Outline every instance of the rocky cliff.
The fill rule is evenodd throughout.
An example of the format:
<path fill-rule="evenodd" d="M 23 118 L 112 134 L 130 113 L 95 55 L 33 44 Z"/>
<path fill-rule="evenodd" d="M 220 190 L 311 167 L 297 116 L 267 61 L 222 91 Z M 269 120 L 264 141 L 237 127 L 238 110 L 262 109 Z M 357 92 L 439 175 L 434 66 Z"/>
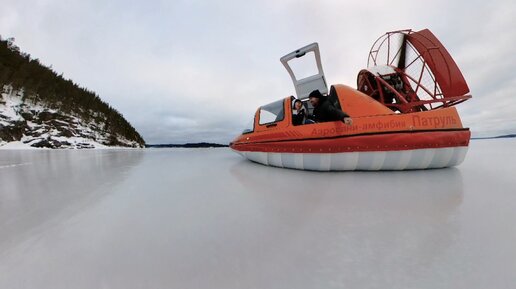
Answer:
<path fill-rule="evenodd" d="M 72 113 L 65 113 L 47 106 L 43 103 L 36 103 L 32 101 L 23 101 L 24 97 L 24 91 L 13 91 L 12 87 L 4 86 L 0 98 L 0 146 L 12 142 L 19 142 L 26 146 L 42 148 L 96 148 L 108 146 L 135 147 L 144 147 L 143 143 L 136 140 L 131 140 L 110 130 L 106 118 L 99 115 L 86 120 L 79 115 Z"/>
<path fill-rule="evenodd" d="M 28 54 L 22 52 L 14 43 L 14 39 L 3 40 L 0 36 L 0 146 L 15 142 L 23 146 L 53 148 L 89 148 L 109 146 L 138 147 L 144 147 L 145 143 L 143 139 L 130 123 L 115 109 L 103 101 L 93 92 L 82 87 L 58 74 L 49 67 L 42 64 L 38 59 L 34 59 Z"/>

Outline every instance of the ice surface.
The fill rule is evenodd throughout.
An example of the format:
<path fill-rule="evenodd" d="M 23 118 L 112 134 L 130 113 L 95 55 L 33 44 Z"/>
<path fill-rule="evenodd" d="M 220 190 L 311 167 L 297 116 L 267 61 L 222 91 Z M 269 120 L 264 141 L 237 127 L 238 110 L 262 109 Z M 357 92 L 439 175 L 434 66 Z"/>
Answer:
<path fill-rule="evenodd" d="M 0 288 L 324 288 L 513 288 L 516 283 L 516 183 L 516 139 L 472 141 L 465 163 L 456 168 L 420 171 L 392 172 L 355 172 L 321 173 L 274 168 L 252 163 L 226 149 L 77 150 L 0 151 Z"/>

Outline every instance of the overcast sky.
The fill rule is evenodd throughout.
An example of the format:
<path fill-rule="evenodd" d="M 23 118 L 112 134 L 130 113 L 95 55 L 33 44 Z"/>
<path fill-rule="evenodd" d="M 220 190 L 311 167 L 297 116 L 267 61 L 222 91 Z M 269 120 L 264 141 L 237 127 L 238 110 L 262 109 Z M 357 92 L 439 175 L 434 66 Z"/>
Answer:
<path fill-rule="evenodd" d="M 294 89 L 289 76 L 279 61 L 281 56 L 311 42 L 319 42 L 324 70 L 329 84 L 341 83 L 355 87 L 357 72 L 366 66 L 368 51 L 378 37 L 388 31 L 410 28 L 417 30 L 428 28 L 440 39 L 459 65 L 471 89 L 472 99 L 458 106 L 464 125 L 470 127 L 476 136 L 516 133 L 516 4 L 515 0 L 473 1 L 293 1 L 270 0 L 250 1 L 234 0 L 211 1 L 51 0 L 0 0 L 0 33 L 3 38 L 13 37 L 20 48 L 80 85 L 96 92 L 100 97 L 122 113 L 142 135 L 147 143 L 228 142 L 242 130 L 258 106 L 294 94 Z"/>

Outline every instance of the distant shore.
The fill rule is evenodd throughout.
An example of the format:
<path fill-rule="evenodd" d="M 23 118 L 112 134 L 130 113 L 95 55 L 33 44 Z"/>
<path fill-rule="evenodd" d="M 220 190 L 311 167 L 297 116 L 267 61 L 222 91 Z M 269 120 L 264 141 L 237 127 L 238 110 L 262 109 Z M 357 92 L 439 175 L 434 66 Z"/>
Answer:
<path fill-rule="evenodd" d="M 226 144 L 210 143 L 203 142 L 199 143 L 195 143 L 177 144 L 146 144 L 146 148 L 215 148 L 228 147 L 228 145 Z"/>
<path fill-rule="evenodd" d="M 485 137 L 473 137 L 470 139 L 474 140 L 487 139 L 491 139 L 508 138 L 516 138 L 516 134 L 510 134 L 508 135 L 491 136 Z"/>

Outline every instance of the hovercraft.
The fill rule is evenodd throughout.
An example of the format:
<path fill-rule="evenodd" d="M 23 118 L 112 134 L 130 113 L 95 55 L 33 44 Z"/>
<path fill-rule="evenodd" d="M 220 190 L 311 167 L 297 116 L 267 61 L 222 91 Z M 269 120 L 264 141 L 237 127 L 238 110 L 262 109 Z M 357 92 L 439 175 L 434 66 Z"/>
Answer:
<path fill-rule="evenodd" d="M 463 126 L 455 106 L 471 97 L 467 83 L 457 65 L 448 52 L 429 29 L 419 31 L 405 30 L 389 32 L 377 39 L 370 50 L 367 68 L 359 71 L 356 89 L 341 84 L 333 85 L 328 89 L 322 68 L 318 43 L 313 43 L 286 55 L 280 59 L 292 78 L 298 98 L 309 115 L 315 109 L 307 99 L 310 93 L 317 89 L 336 109 L 344 111 L 353 120 L 351 125 L 338 121 L 334 121 L 294 125 L 295 112 L 292 108 L 296 99 L 293 95 L 260 107 L 254 115 L 253 125 L 245 130 L 230 143 L 230 148 L 251 161 L 271 166 L 306 170 L 327 171 L 368 170 L 399 170 L 441 168 L 455 166 L 463 162 L 467 152 L 470 138 L 470 130 Z M 297 79 L 290 62 L 310 55 L 315 61 L 317 73 Z"/>

